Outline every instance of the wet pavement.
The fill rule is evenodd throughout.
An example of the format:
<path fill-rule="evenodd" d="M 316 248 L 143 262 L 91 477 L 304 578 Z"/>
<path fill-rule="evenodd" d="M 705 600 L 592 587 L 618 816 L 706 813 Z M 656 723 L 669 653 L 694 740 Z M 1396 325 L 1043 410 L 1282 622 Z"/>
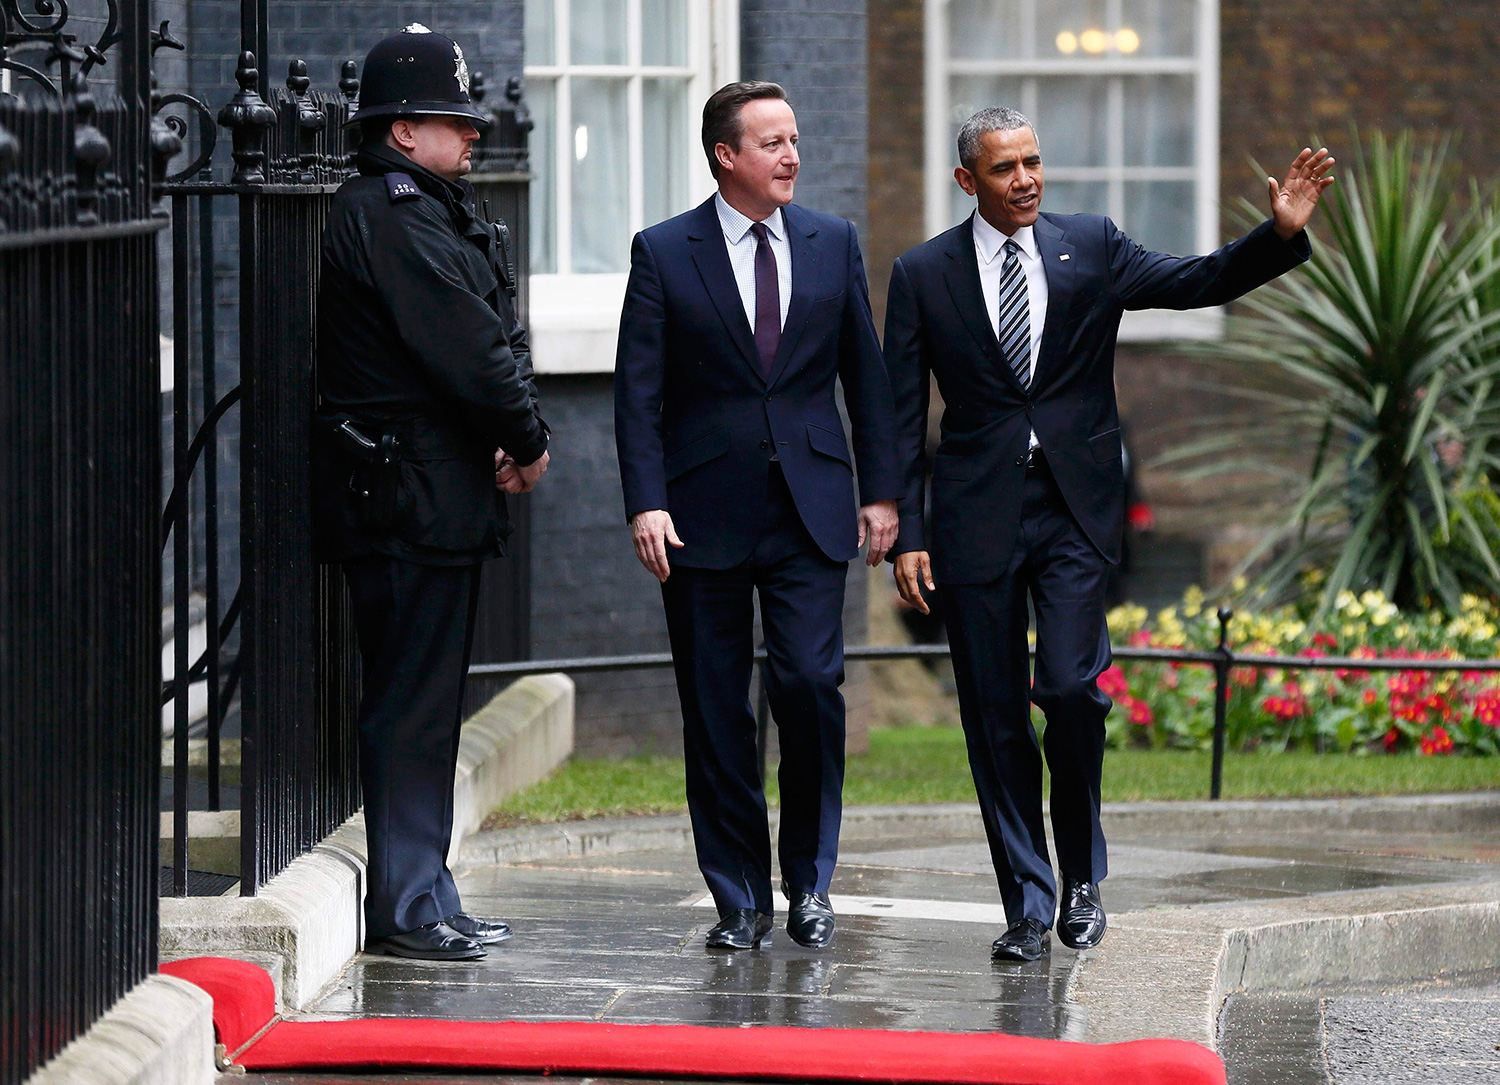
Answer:
<path fill-rule="evenodd" d="M 1406 1085 L 1410 1084 L 1479 1085 L 1500 1081 L 1500 973 L 1489 973 L 1445 976 L 1419 984 L 1363 986 L 1296 992 L 1269 992 L 1231 995 L 1221 1015 L 1221 1054 L 1226 1061 L 1229 1085 Z"/>
<path fill-rule="evenodd" d="M 1051 957 L 1033 965 L 993 963 L 988 946 L 1005 927 L 983 839 L 933 839 L 905 835 L 895 826 L 863 837 L 845 837 L 832 895 L 840 919 L 835 944 L 821 954 L 798 947 L 779 926 L 768 948 L 733 954 L 708 952 L 702 937 L 716 919 L 690 852 L 671 850 L 472 868 L 458 880 L 469 910 L 510 920 L 517 936 L 476 963 L 442 964 L 358 956 L 299 1019 L 399 1016 L 477 1020 L 552 1020 L 982 1031 L 1083 1040 L 1085 1023 L 1066 995 L 1075 954 L 1054 942 Z M 1115 914 L 1165 907 L 1247 903 L 1345 891 L 1500 878 L 1500 837 L 1323 831 L 1311 825 L 1302 833 L 1117 834 L 1110 840 L 1111 875 L 1103 886 L 1104 903 Z M 1322 1040 L 1318 1001 L 1245 1003 L 1226 1010 L 1226 1057 L 1287 1067 L 1287 1076 L 1230 1077 L 1237 1085 L 1328 1080 L 1291 1073 Z M 433 1081 L 430 1075 L 367 1076 L 261 1076 L 266 1083 Z M 1182 962 L 1168 939 L 1141 966 L 1168 977 Z M 523 1079 L 443 1077 L 444 1084 Z"/>

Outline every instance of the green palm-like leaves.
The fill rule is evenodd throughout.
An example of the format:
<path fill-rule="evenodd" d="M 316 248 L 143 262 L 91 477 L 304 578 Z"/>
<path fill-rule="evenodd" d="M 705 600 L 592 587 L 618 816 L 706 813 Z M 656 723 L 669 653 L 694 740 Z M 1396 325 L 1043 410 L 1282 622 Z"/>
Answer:
<path fill-rule="evenodd" d="M 1247 315 L 1231 318 L 1225 341 L 1203 348 L 1225 374 L 1226 391 L 1256 402 L 1253 425 L 1212 420 L 1213 432 L 1163 457 L 1185 465 L 1189 475 L 1257 472 L 1276 481 L 1284 520 L 1242 566 L 1261 568 L 1258 585 L 1281 595 L 1310 567 L 1325 570 L 1320 608 L 1327 608 L 1341 591 L 1376 588 L 1406 607 L 1433 600 L 1457 610 L 1461 591 L 1474 586 L 1500 596 L 1500 564 L 1471 501 L 1452 499 L 1486 486 L 1500 463 L 1500 215 L 1477 196 L 1468 212 L 1451 216 L 1445 145 L 1417 150 L 1408 134 L 1389 142 L 1377 133 L 1319 209 L 1332 244 L 1316 244 L 1311 262 L 1246 299 Z M 1301 460 L 1305 472 L 1286 467 Z"/>

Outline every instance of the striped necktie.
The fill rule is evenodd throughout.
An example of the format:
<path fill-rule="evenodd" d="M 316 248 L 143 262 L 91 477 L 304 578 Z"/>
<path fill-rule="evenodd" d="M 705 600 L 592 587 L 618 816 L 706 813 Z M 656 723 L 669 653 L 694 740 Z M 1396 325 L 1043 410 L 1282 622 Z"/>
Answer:
<path fill-rule="evenodd" d="M 1024 389 L 1029 389 L 1031 381 L 1029 298 L 1025 274 L 1019 263 L 1018 255 L 1020 248 L 1015 239 L 1008 239 L 1004 246 L 1005 255 L 1000 277 L 998 311 L 998 339 L 1002 355 Z"/>

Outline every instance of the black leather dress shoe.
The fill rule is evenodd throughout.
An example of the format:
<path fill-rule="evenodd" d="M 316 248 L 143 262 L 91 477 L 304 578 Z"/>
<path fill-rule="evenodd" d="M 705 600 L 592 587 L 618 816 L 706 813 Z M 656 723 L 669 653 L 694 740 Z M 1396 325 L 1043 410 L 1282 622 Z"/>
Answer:
<path fill-rule="evenodd" d="M 472 960 L 486 957 L 486 951 L 478 942 L 460 933 L 443 921 L 436 921 L 409 931 L 370 941 L 366 947 L 366 952 L 425 960 L 446 961 Z"/>
<path fill-rule="evenodd" d="M 772 916 L 752 909 L 739 909 L 726 914 L 707 934 L 706 943 L 707 948 L 736 950 L 749 949 L 763 944 L 769 945 L 773 923 Z"/>
<path fill-rule="evenodd" d="M 483 945 L 495 945 L 510 939 L 514 933 L 507 923 L 499 920 L 484 919 L 471 916 L 465 913 L 456 913 L 447 917 L 445 922 L 457 932 Z"/>
<path fill-rule="evenodd" d="M 1005 933 L 992 944 L 992 958 L 998 960 L 1032 962 L 1050 953 L 1050 940 L 1047 927 L 1038 920 L 1027 918 L 1011 924 Z"/>
<path fill-rule="evenodd" d="M 1088 949 L 1097 946 L 1103 938 L 1107 926 L 1097 883 L 1089 882 L 1076 882 L 1064 880 L 1057 929 L 1059 939 L 1065 946 L 1075 949 Z"/>
<path fill-rule="evenodd" d="M 835 926 L 835 916 L 828 897 L 824 894 L 806 893 L 796 893 L 790 901 L 787 930 L 793 940 L 804 947 L 815 949 L 825 948 L 832 942 Z"/>

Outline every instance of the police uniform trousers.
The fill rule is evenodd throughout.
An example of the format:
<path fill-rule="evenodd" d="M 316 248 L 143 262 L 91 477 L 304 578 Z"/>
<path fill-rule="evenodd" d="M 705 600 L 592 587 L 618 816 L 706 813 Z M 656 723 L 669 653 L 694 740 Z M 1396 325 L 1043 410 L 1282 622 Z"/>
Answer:
<path fill-rule="evenodd" d="M 742 908 L 773 914 L 770 839 L 749 692 L 753 661 L 754 594 L 758 592 L 767 659 L 763 675 L 779 738 L 781 814 L 778 850 L 783 880 L 793 892 L 827 892 L 836 860 L 841 811 L 845 737 L 842 615 L 847 565 L 827 558 L 803 525 L 778 462 L 771 462 L 759 540 L 746 561 L 724 571 L 694 568 L 675 563 L 662 589 L 684 724 L 687 796 L 698 863 L 721 915 Z"/>
<path fill-rule="evenodd" d="M 1043 710 L 1046 722 L 1042 744 L 1051 778 L 1050 810 L 1060 872 L 1069 879 L 1098 882 L 1107 874 L 1106 847 L 1099 819 L 1105 717 L 1113 704 L 1096 683 L 1112 661 L 1104 611 L 1107 564 L 1072 516 L 1040 452 L 1034 465 L 1027 468 L 1019 537 L 1008 567 L 991 583 L 939 586 L 970 763 L 1007 921 L 1034 918 L 1049 928 L 1055 924 L 1056 892 L 1042 817 L 1042 752 L 1030 719 L 1031 702 Z M 1028 593 L 1036 619 L 1036 663 L 1033 683 L 1028 648 Z"/>
<path fill-rule="evenodd" d="M 360 765 L 368 848 L 365 937 L 375 939 L 414 929 L 461 911 L 460 899 L 445 860 L 452 832 L 454 789 L 464 691 L 477 609 L 481 564 L 442 566 L 416 564 L 380 554 L 344 562 L 362 659 L 363 692 L 359 720 Z"/>

